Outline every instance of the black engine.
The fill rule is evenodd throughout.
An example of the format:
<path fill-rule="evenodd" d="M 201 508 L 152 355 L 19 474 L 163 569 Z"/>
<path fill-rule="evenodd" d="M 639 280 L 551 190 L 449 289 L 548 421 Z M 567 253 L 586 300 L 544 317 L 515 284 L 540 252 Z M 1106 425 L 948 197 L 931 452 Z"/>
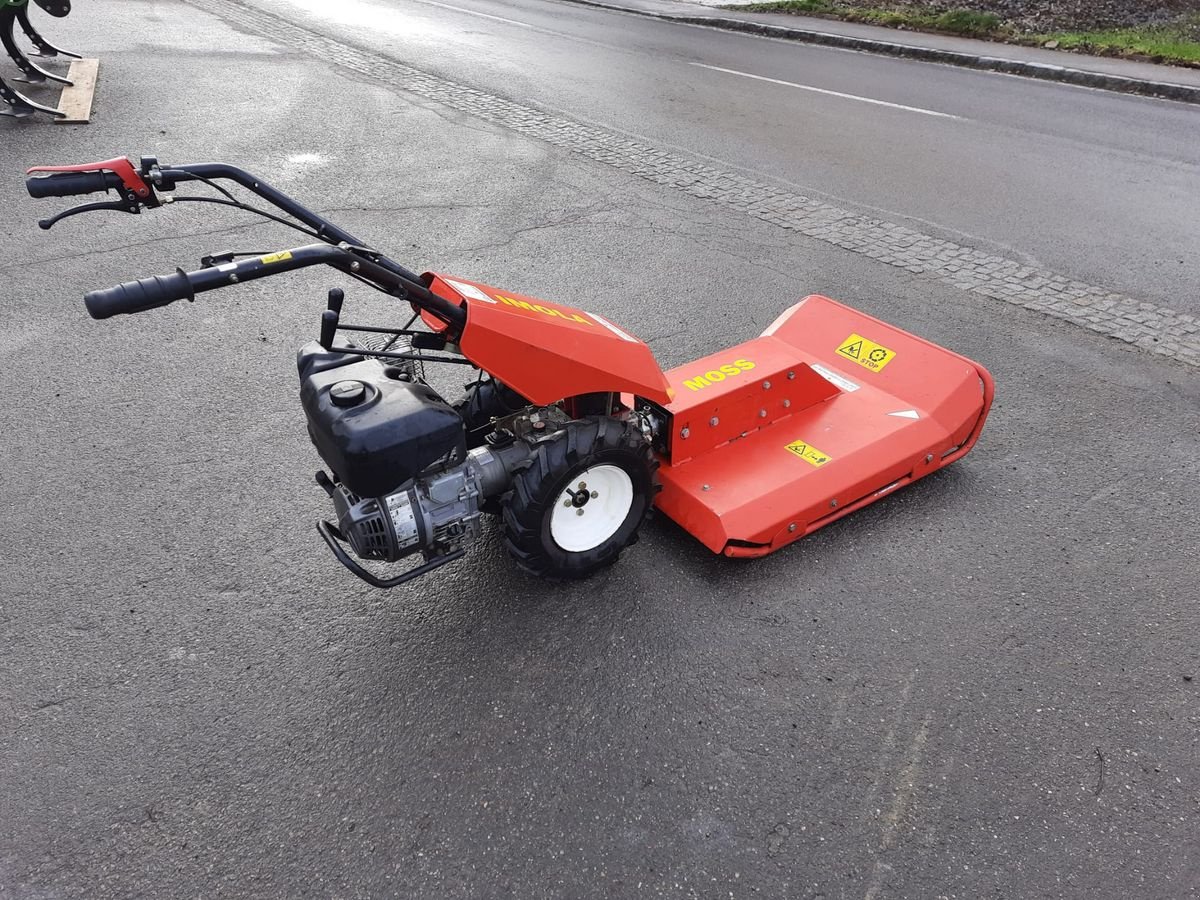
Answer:
<path fill-rule="evenodd" d="M 514 438 L 498 446 L 486 445 L 467 450 L 467 430 L 463 417 L 408 368 L 321 347 L 315 341 L 302 349 L 298 356 L 302 400 L 312 441 L 335 478 L 324 483 L 333 500 L 338 522 L 336 530 L 327 525 L 321 534 L 346 540 L 361 559 L 393 561 L 421 551 L 429 564 L 450 559 L 478 534 L 482 501 L 507 489 L 513 469 L 526 463 L 532 451 L 530 442 Z M 343 563 L 374 584 L 380 582 L 339 554 Z M 535 419 L 542 414 L 533 410 L 528 414 Z"/>
<path fill-rule="evenodd" d="M 427 385 L 414 380 L 402 367 L 386 365 L 377 360 L 329 351 L 314 342 L 301 349 L 298 358 L 302 401 L 307 417 L 309 434 L 320 455 L 350 491 L 362 497 L 379 497 L 391 492 L 441 460 L 462 462 L 465 452 L 465 429 L 461 416 Z"/>

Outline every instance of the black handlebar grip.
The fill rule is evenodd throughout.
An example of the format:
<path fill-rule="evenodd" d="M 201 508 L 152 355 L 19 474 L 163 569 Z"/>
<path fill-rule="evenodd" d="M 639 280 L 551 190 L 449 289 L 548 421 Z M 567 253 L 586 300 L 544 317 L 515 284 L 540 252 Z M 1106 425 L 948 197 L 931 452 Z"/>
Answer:
<path fill-rule="evenodd" d="M 194 290 L 187 273 L 180 270 L 172 275 L 151 277 L 121 284 L 113 288 L 89 292 L 84 298 L 86 309 L 93 319 L 102 319 L 121 314 L 131 314 L 167 305 L 177 300 L 194 298 Z"/>
<path fill-rule="evenodd" d="M 116 173 L 99 171 L 97 172 L 79 172 L 40 174 L 27 177 L 26 182 L 28 192 L 33 198 L 61 197 L 94 193 L 115 189 L 119 190 L 124 183 Z"/>

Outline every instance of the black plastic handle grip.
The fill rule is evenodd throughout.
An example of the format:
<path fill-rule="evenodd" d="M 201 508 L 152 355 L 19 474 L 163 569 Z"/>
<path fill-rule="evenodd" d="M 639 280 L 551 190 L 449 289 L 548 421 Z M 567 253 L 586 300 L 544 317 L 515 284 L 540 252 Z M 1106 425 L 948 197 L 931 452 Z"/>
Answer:
<path fill-rule="evenodd" d="M 113 288 L 88 292 L 84 298 L 85 305 L 90 316 L 95 319 L 102 319 L 121 314 L 131 314 L 167 305 L 177 300 L 194 298 L 194 290 L 187 273 L 180 270 L 172 275 L 151 277 L 121 284 Z"/>
<path fill-rule="evenodd" d="M 102 172 L 79 172 L 40 174 L 27 177 L 26 184 L 29 195 L 36 198 L 73 196 L 120 189 L 124 183 L 116 173 Z"/>

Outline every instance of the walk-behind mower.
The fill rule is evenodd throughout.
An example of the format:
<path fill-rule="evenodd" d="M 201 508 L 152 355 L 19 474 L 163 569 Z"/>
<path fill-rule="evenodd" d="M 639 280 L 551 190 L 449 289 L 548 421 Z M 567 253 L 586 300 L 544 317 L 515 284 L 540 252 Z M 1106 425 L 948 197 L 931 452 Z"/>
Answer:
<path fill-rule="evenodd" d="M 339 561 L 373 586 L 392 587 L 461 557 L 480 532 L 481 514 L 499 514 L 509 551 L 521 567 L 540 576 L 578 579 L 612 563 L 634 540 L 654 505 L 715 552 L 740 558 L 768 554 L 963 457 L 978 439 L 993 397 L 993 382 L 986 369 L 965 358 L 822 296 L 808 296 L 784 312 L 760 337 L 663 373 L 646 344 L 604 316 L 445 274 L 412 272 L 245 171 L 221 163 L 166 167 L 150 157 L 29 170 L 28 191 L 36 198 L 114 191 L 118 200 L 80 206 L 38 223 L 45 229 L 67 216 L 99 209 L 131 212 L 187 201 L 234 206 L 295 227 L 317 243 L 270 253 L 225 253 L 204 257 L 199 270 L 143 279 L 85 295 L 86 309 L 96 319 L 153 309 L 197 294 L 315 265 L 327 265 L 408 305 L 412 314 L 402 328 L 345 323 L 342 290 L 332 289 L 318 339 L 298 351 L 300 393 L 312 442 L 331 472 L 316 475 L 336 510 L 336 523 L 321 521 L 317 530 Z M 425 363 L 464 363 L 477 371 L 463 398 L 449 404 L 424 380 Z M 291 219 L 246 205 L 217 183 L 229 179 L 277 208 Z M 392 562 L 419 555 L 421 561 L 394 575 L 375 575 L 357 560 Z M 218 193 L 208 196 L 169 195 L 182 182 L 201 182 Z"/>

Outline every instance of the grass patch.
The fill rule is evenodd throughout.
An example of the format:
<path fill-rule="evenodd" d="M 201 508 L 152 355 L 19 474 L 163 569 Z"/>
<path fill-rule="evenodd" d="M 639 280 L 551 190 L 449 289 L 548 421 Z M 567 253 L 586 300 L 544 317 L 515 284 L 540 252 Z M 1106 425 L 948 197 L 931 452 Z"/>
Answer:
<path fill-rule="evenodd" d="M 1091 54 L 1142 57 L 1155 61 L 1200 66 L 1200 15 L 1178 23 L 1163 25 L 1099 31 L 1066 32 L 1035 36 L 1038 43 L 1056 41 L 1060 49 L 1072 50 Z"/>
<path fill-rule="evenodd" d="M 724 7 L 728 9 L 744 10 L 752 12 L 778 12 L 796 14 L 831 14 L 837 11 L 837 6 L 828 0 L 780 0 L 780 2 L 767 2 Z"/>
<path fill-rule="evenodd" d="M 728 8 L 753 12 L 775 12 L 832 17 L 844 20 L 919 30 L 937 31 L 972 37 L 1003 37 L 1005 33 L 1001 19 L 996 15 L 968 9 L 955 9 L 939 13 L 908 9 L 851 6 L 834 0 L 779 0 L 779 2 L 765 2 Z"/>
<path fill-rule="evenodd" d="M 996 14 L 984 13 L 967 9 L 957 9 L 947 11 L 936 17 L 935 27 L 940 30 L 964 34 L 989 35 L 1000 31 L 1002 23 L 1000 18 Z"/>
<path fill-rule="evenodd" d="M 816 16 L 923 31 L 930 31 L 1031 45 L 1042 45 L 1056 41 L 1058 49 L 1101 55 L 1148 59 L 1153 61 L 1200 67 L 1200 13 L 1191 14 L 1171 23 L 1122 29 L 1091 31 L 1066 31 L 1049 34 L 1026 34 L 1013 30 L 997 15 L 965 8 L 936 12 L 913 7 L 851 5 L 841 0 L 779 0 L 726 8 L 740 11 L 785 13 Z"/>

